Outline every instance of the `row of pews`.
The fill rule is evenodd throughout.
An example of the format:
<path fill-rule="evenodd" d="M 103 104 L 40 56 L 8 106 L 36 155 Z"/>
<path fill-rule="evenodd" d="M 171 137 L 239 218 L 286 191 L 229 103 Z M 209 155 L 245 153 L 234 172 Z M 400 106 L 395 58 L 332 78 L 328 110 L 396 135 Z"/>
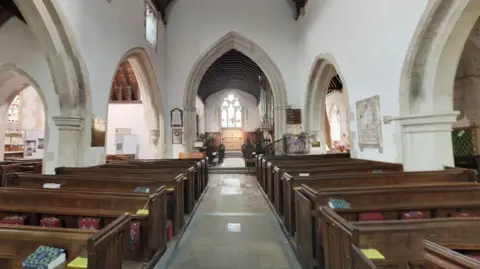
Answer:
<path fill-rule="evenodd" d="M 52 246 L 66 250 L 68 259 L 63 268 L 68 268 L 66 264 L 78 257 L 87 262 L 87 269 L 148 269 L 153 268 L 165 252 L 184 231 L 208 183 L 208 159 L 121 160 L 97 166 L 80 168 L 58 167 L 55 175 L 40 175 L 41 163 L 0 163 L 1 173 L 0 204 L 0 268 L 22 269 L 21 262 L 42 245 Z"/>
<path fill-rule="evenodd" d="M 304 269 L 318 268 L 339 269 L 409 268 L 426 269 L 480 269 L 480 216 L 480 194 L 480 186 L 477 182 L 476 171 L 456 168 L 442 171 L 404 172 L 401 164 L 396 164 L 349 158 L 348 154 L 325 155 L 256 157 L 256 170 L 258 182 L 276 213 L 296 252 L 297 257 Z"/>

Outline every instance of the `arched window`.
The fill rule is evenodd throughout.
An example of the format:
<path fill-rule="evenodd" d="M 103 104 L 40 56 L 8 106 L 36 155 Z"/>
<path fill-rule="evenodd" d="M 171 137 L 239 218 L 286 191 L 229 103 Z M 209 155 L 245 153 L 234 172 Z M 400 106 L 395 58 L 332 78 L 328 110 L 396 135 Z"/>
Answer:
<path fill-rule="evenodd" d="M 232 94 L 230 94 L 224 98 L 221 105 L 221 128 L 242 128 L 242 123 L 243 109 L 237 97 Z"/>
<path fill-rule="evenodd" d="M 331 109 L 329 114 L 329 118 L 331 135 L 332 142 L 341 140 L 341 131 L 340 114 L 339 110 L 334 104 Z"/>
<path fill-rule="evenodd" d="M 13 123 L 18 123 L 19 121 L 20 98 L 20 96 L 18 93 L 10 105 L 8 109 L 8 122 Z"/>

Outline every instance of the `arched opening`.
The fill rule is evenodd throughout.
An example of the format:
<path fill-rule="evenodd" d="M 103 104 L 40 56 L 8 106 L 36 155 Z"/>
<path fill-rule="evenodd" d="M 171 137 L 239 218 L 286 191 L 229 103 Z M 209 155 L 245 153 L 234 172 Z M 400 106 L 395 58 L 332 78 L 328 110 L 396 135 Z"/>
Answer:
<path fill-rule="evenodd" d="M 195 123 L 197 111 L 203 109 L 196 107 L 203 102 L 205 111 L 206 133 L 214 130 L 209 128 L 209 122 L 214 122 L 216 134 L 222 136 L 220 107 L 221 102 L 226 95 L 222 95 L 221 99 L 216 101 L 213 117 L 209 117 L 209 106 L 214 103 L 210 101 L 219 97 L 218 93 L 224 91 L 233 92 L 243 105 L 243 120 L 242 124 L 243 134 L 242 141 L 246 140 L 250 132 L 255 133 L 262 129 L 267 130 L 274 134 L 274 137 L 281 138 L 285 132 L 285 110 L 287 106 L 285 85 L 282 77 L 278 69 L 270 58 L 257 44 L 234 32 L 230 32 L 219 40 L 206 52 L 197 61 L 189 75 L 184 98 L 184 123 L 185 145 L 187 151 L 193 150 L 193 143 L 195 139 Z M 197 101 L 198 94 L 202 102 Z M 253 102 L 246 101 L 253 99 Z"/>
<path fill-rule="evenodd" d="M 6 84 L 9 89 L 5 89 L 5 83 L 0 92 L 4 95 L 3 102 L 9 104 L 7 109 L 6 118 L 6 123 L 4 144 L 4 152 L 3 156 L 4 160 L 33 159 L 43 159 L 45 143 L 45 112 L 43 103 L 36 89 L 32 86 L 28 84 L 24 84 L 19 88 L 15 87 L 19 80 Z M 13 100 L 9 102 L 13 94 Z"/>
<path fill-rule="evenodd" d="M 107 159 L 123 158 L 142 159 L 148 159 L 163 158 L 164 154 L 163 107 L 161 103 L 162 98 L 156 81 L 153 69 L 144 50 L 142 49 L 134 49 L 127 53 L 120 63 L 113 78 L 108 107 L 108 113 L 106 127 L 102 127 L 106 133 L 106 137 L 102 137 L 101 130 L 98 131 L 99 136 L 98 143 L 105 143 L 105 147 Z"/>
<path fill-rule="evenodd" d="M 400 92 L 400 117 L 388 120 L 396 121 L 399 130 L 397 147 L 398 159 L 402 161 L 406 170 L 437 170 L 454 165 L 453 148 L 459 149 L 455 143 L 468 144 L 469 152 L 475 149 L 472 140 L 476 136 L 470 131 L 471 124 L 476 122 L 474 114 L 477 106 L 475 97 L 477 85 L 476 79 L 478 50 L 479 40 L 477 27 L 480 14 L 480 1 L 448 1 L 440 0 L 430 2 L 421 20 L 406 59 Z M 459 112 L 453 109 L 460 109 L 462 113 L 461 122 L 457 122 Z M 463 129 L 452 130 L 452 126 Z"/>
<path fill-rule="evenodd" d="M 42 160 L 46 151 L 52 141 L 49 140 L 48 125 L 46 119 L 48 104 L 44 98 L 44 94 L 38 85 L 28 74 L 21 70 L 12 68 L 0 68 L 0 135 L 0 157 L 3 160 Z"/>
<path fill-rule="evenodd" d="M 311 74 L 307 93 L 306 106 L 305 112 L 306 116 L 305 129 L 313 136 L 314 142 L 312 145 L 319 143 L 319 147 L 312 147 L 311 153 L 325 153 L 329 151 L 350 151 L 349 133 L 350 133 L 348 116 L 349 112 L 348 94 L 344 83 L 334 64 L 333 57 L 326 55 L 316 61 Z"/>

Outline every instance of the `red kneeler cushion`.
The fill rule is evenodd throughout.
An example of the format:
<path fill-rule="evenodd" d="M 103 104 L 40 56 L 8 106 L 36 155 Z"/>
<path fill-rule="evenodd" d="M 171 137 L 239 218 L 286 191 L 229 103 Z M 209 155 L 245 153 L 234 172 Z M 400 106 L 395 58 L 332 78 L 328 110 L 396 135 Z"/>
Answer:
<path fill-rule="evenodd" d="M 381 213 L 377 212 L 371 212 L 369 213 L 360 213 L 359 216 L 359 221 L 379 221 L 384 220 L 384 216 Z"/>
<path fill-rule="evenodd" d="M 449 217 L 453 217 L 460 218 L 474 217 L 475 216 L 469 213 L 461 212 L 455 212 L 450 214 L 449 213 Z"/>
<path fill-rule="evenodd" d="M 135 222 L 131 222 L 130 227 L 130 232 L 131 248 L 132 250 L 136 250 L 140 248 L 140 229 L 141 223 L 139 222 L 133 221 Z"/>
<path fill-rule="evenodd" d="M 424 214 L 422 212 L 418 212 L 412 211 L 410 212 L 403 213 L 401 214 L 401 218 L 402 220 L 417 219 L 424 219 L 426 218 Z"/>
<path fill-rule="evenodd" d="M 5 224 L 20 225 L 25 225 L 26 216 L 9 216 L 7 217 L 6 217 L 0 221 L 1 224 Z"/>
<path fill-rule="evenodd" d="M 45 227 L 62 227 L 62 223 L 61 222 L 58 218 L 52 217 L 45 217 L 40 220 L 40 226 Z"/>
<path fill-rule="evenodd" d="M 80 218 L 78 221 L 78 227 L 79 229 L 90 230 L 100 230 L 100 219 L 96 218 Z"/>

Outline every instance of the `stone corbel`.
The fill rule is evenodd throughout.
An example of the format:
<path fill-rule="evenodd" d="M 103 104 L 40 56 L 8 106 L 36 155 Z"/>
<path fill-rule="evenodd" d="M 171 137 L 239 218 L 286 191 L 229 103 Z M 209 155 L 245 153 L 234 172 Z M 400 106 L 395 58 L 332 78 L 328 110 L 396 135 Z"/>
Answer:
<path fill-rule="evenodd" d="M 150 135 L 152 143 L 152 144 L 157 145 L 158 145 L 159 138 L 160 134 L 159 130 L 158 130 L 154 129 L 156 130 L 152 130 L 150 131 Z"/>

